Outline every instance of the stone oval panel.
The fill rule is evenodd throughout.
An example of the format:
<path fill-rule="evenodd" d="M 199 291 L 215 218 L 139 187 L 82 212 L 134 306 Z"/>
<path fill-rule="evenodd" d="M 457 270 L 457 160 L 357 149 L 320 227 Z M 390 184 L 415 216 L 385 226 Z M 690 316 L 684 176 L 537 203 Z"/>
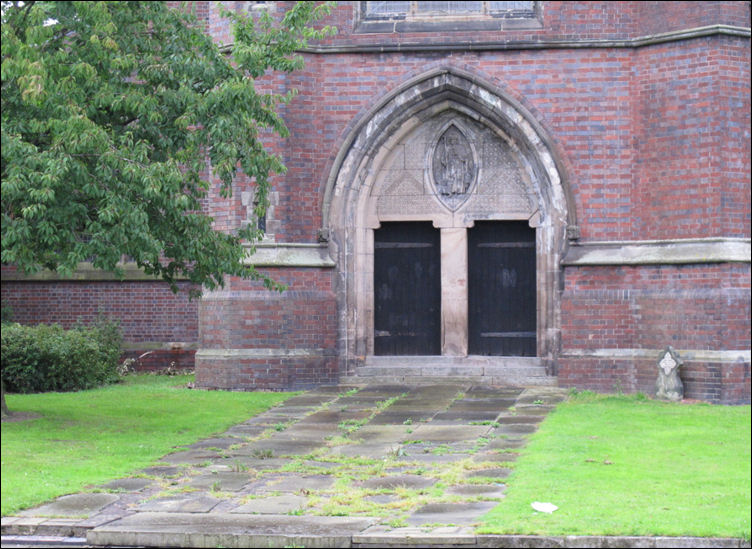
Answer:
<path fill-rule="evenodd" d="M 434 193 L 440 202 L 453 211 L 457 209 L 468 200 L 477 180 L 477 164 L 472 146 L 465 134 L 452 122 L 439 137 L 431 151 L 428 170 Z"/>

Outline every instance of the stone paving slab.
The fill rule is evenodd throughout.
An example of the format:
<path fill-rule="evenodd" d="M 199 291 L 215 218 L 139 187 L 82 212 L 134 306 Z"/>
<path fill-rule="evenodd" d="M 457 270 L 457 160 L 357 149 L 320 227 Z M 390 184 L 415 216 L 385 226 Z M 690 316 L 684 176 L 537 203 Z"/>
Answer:
<path fill-rule="evenodd" d="M 226 455 L 231 459 L 240 456 L 269 459 L 267 458 L 276 458 L 288 455 L 306 455 L 321 446 L 321 442 L 309 440 L 285 440 L 280 438 L 261 439 L 236 450 L 229 451 Z"/>
<path fill-rule="evenodd" d="M 330 394 L 323 394 L 311 392 L 292 397 L 281 404 L 286 408 L 297 407 L 306 408 L 310 408 L 312 409 L 332 400 L 333 396 Z"/>
<path fill-rule="evenodd" d="M 434 416 L 431 422 L 433 424 L 439 423 L 458 424 L 471 424 L 474 422 L 494 422 L 499 415 L 498 410 L 494 409 L 489 411 L 479 410 L 455 410 L 452 408 L 444 412 L 440 412 Z"/>
<path fill-rule="evenodd" d="M 395 425 L 366 425 L 353 434 L 351 438 L 354 438 L 370 444 L 383 443 L 397 443 L 412 438 L 412 433 L 408 432 L 414 430 L 413 426 Z"/>
<path fill-rule="evenodd" d="M 421 463 L 432 464 L 452 463 L 467 459 L 469 454 L 465 453 L 430 453 L 426 452 L 416 453 L 407 452 L 400 455 L 396 456 L 395 460 L 409 462 L 416 461 Z"/>
<path fill-rule="evenodd" d="M 487 434 L 492 427 L 486 426 L 476 426 L 464 425 L 460 426 L 446 425 L 434 425 L 420 425 L 410 434 L 410 438 L 416 440 L 423 440 L 429 442 L 463 442 L 477 439 Z"/>
<path fill-rule="evenodd" d="M 515 435 L 525 435 L 530 434 L 536 431 L 538 427 L 537 423 L 509 423 L 501 425 L 496 431 L 498 434 Z"/>
<path fill-rule="evenodd" d="M 334 456 L 357 457 L 371 459 L 382 459 L 388 455 L 395 455 L 399 448 L 399 443 L 392 443 L 387 442 L 383 443 L 374 443 L 350 444 L 333 447 L 328 451 Z"/>
<path fill-rule="evenodd" d="M 436 479 L 426 477 L 417 475 L 390 475 L 388 476 L 371 478 L 364 481 L 360 481 L 357 485 L 363 488 L 390 490 L 394 490 L 398 488 L 419 489 L 430 487 L 436 483 Z"/>
<path fill-rule="evenodd" d="M 400 452 L 410 455 L 418 455 L 422 454 L 437 455 L 448 453 L 463 453 L 465 458 L 469 457 L 470 452 L 477 446 L 477 441 L 472 439 L 449 443 L 445 441 L 424 441 L 420 439 L 412 439 L 404 441 L 400 448 Z"/>
<path fill-rule="evenodd" d="M 478 523 L 480 517 L 498 505 L 497 501 L 477 501 L 479 502 L 459 503 L 437 503 L 425 505 L 417 510 L 410 516 L 406 519 L 407 523 L 414 526 L 425 524 L 440 524 L 448 526 L 460 526 L 470 525 Z"/>
<path fill-rule="evenodd" d="M 233 455 L 229 456 L 221 462 L 214 463 L 205 468 L 209 471 L 234 471 L 238 470 L 247 472 L 273 470 L 278 469 L 293 462 L 287 458 L 262 458 L 245 455 Z"/>
<path fill-rule="evenodd" d="M 195 513 L 204 514 L 209 512 L 220 503 L 220 499 L 206 495 L 191 495 L 187 497 L 184 495 L 177 495 L 148 501 L 138 506 L 138 511 L 143 512 L 184 513 Z"/>
<path fill-rule="evenodd" d="M 376 415 L 369 423 L 369 425 L 394 425 L 415 424 L 432 417 L 435 412 L 429 409 L 422 410 L 406 407 L 402 410 L 382 412 Z"/>
<path fill-rule="evenodd" d="M 257 424 L 239 424 L 228 429 L 225 433 L 230 436 L 239 437 L 247 439 L 256 437 L 262 434 L 267 428 L 265 425 Z"/>
<path fill-rule="evenodd" d="M 516 401 L 514 398 L 499 398 L 471 399 L 466 398 L 456 401 L 448 410 L 452 412 L 465 411 L 483 411 L 499 413 L 514 405 Z"/>
<path fill-rule="evenodd" d="M 309 415 L 302 419 L 298 425 L 317 424 L 325 424 L 328 426 L 336 426 L 342 422 L 352 422 L 364 419 L 371 415 L 371 410 L 363 410 L 355 411 L 347 410 L 343 411 L 339 410 L 322 410 Z"/>
<path fill-rule="evenodd" d="M 257 514 L 288 514 L 305 508 L 308 498 L 304 496 L 294 495 L 282 495 L 278 496 L 260 497 L 252 500 L 230 511 L 232 513 Z"/>
<path fill-rule="evenodd" d="M 324 424 L 314 424 L 306 425 L 298 424 L 274 435 L 274 440 L 279 441 L 293 441 L 322 444 L 332 437 L 342 434 L 342 430 L 338 429 L 336 425 L 332 426 Z M 255 441 L 248 447 L 255 448 L 259 446 L 259 442 Z"/>
<path fill-rule="evenodd" d="M 150 479 L 142 478 L 125 478 L 112 481 L 108 483 L 99 486 L 99 487 L 107 490 L 128 491 L 128 492 L 139 491 L 152 484 L 154 481 Z"/>
<path fill-rule="evenodd" d="M 219 438 L 215 437 L 202 440 L 190 445 L 184 447 L 197 450 L 215 448 L 221 450 L 226 449 L 230 447 L 244 442 L 245 440 L 234 437 L 223 437 Z"/>
<path fill-rule="evenodd" d="M 506 486 L 503 484 L 462 484 L 460 485 L 451 486 L 446 489 L 446 493 L 456 495 L 489 498 L 503 498 Z"/>
<path fill-rule="evenodd" d="M 219 453 L 203 449 L 197 450 L 190 450 L 171 453 L 161 458 L 160 462 L 178 465 L 184 464 L 189 465 L 196 465 L 210 461 L 221 457 Z"/>
<path fill-rule="evenodd" d="M 271 492 L 278 492 L 297 493 L 303 491 L 307 492 L 317 490 L 322 490 L 329 489 L 333 484 L 335 479 L 329 475 L 301 475 L 280 473 L 271 475 L 260 483 L 255 490 L 260 493 Z"/>
<path fill-rule="evenodd" d="M 519 413 L 509 415 L 503 414 L 497 418 L 496 422 L 500 425 L 515 424 L 538 424 L 546 417 L 542 415 L 524 415 Z"/>
<path fill-rule="evenodd" d="M 141 470 L 142 474 L 164 478 L 172 477 L 180 474 L 184 470 L 180 467 L 174 466 L 157 466 L 153 467 L 149 467 Z"/>
<path fill-rule="evenodd" d="M 323 516 L 264 515 L 228 513 L 217 513 L 201 515 L 173 513 L 139 513 L 88 532 L 87 539 L 90 544 L 99 545 L 165 547 L 280 547 L 300 546 L 318 548 L 351 547 L 351 537 L 372 525 L 377 520 L 372 518 L 333 517 Z"/>
<path fill-rule="evenodd" d="M 63 496 L 50 503 L 41 506 L 36 508 L 20 512 L 18 516 L 29 517 L 63 517 L 84 518 L 96 512 L 113 503 L 119 499 L 117 495 L 104 493 L 83 493 Z"/>
<path fill-rule="evenodd" d="M 191 480 L 188 484 L 191 488 L 227 491 L 237 491 L 247 484 L 255 480 L 255 475 L 247 472 L 218 472 L 198 476 Z"/>

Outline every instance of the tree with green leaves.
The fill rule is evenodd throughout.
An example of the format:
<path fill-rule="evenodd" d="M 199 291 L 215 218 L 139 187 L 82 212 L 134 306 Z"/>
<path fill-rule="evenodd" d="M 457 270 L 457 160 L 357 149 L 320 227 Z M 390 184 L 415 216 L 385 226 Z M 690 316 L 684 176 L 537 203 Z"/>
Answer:
<path fill-rule="evenodd" d="M 219 181 L 222 197 L 229 197 L 238 168 L 254 182 L 257 201 L 256 216 L 261 217 L 266 207 L 271 175 L 285 172 L 280 158 L 264 149 L 264 137 L 273 134 L 285 137 L 289 133 L 276 109 L 294 97 L 295 89 L 282 94 L 259 91 L 255 82 L 268 73 L 297 70 L 303 63 L 297 52 L 308 40 L 322 38 L 334 29 L 312 25 L 330 10 L 329 4 L 298 2 L 279 20 L 264 12 L 254 15 L 225 11 L 235 31 L 231 53 L 221 51 L 187 10 L 172 10 L 164 2 L 2 1 L 2 262 L 29 274 L 45 268 L 69 276 L 82 261 L 92 261 L 93 267 L 122 274 L 118 263 L 125 254 L 146 273 L 165 281 L 176 292 L 178 279 L 187 279 L 194 288 L 221 288 L 227 275 L 262 280 L 271 288 L 276 285 L 242 260 L 262 233 L 252 222 L 232 233 L 213 230 L 212 219 L 201 212 L 201 200 L 207 196 L 211 177 Z"/>

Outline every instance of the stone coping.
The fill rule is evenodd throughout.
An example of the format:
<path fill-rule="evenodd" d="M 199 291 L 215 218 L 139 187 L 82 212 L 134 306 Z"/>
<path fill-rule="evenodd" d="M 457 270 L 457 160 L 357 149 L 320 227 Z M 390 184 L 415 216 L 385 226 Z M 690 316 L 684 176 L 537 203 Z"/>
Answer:
<path fill-rule="evenodd" d="M 332 268 L 336 265 L 329 255 L 327 244 L 311 243 L 274 243 L 270 242 L 257 244 L 253 253 L 251 246 L 246 246 L 248 254 L 244 262 L 257 267 L 305 267 Z M 45 270 L 28 275 L 18 271 L 2 271 L 2 281 L 154 281 L 160 281 L 160 279 L 146 274 L 133 262 L 126 262 L 120 265 L 124 274 L 120 278 L 116 273 L 95 268 L 91 262 L 81 262 L 70 277 L 64 277 L 53 271 Z M 187 277 L 176 276 L 176 280 L 187 280 Z"/>
<path fill-rule="evenodd" d="M 735 262 L 749 263 L 751 255 L 749 238 L 706 238 L 704 239 L 687 239 L 640 241 L 611 241 L 578 243 L 571 245 L 562 261 L 562 266 L 617 265 L 651 265 Z"/>
<path fill-rule="evenodd" d="M 562 261 L 562 266 L 615 265 L 643 265 L 736 262 L 751 263 L 751 240 L 746 238 L 706 238 L 665 240 L 585 242 L 571 245 Z M 261 243 L 256 246 L 254 253 L 248 255 L 245 262 L 260 267 L 334 268 L 336 264 L 329 254 L 328 245 L 319 243 Z M 160 281 L 153 276 L 146 274 L 132 262 L 122 264 L 123 278 L 118 277 L 115 273 L 94 268 L 91 263 L 83 262 L 70 277 L 63 277 L 55 272 L 45 270 L 29 275 L 16 271 L 2 271 L 2 281 L 14 282 L 25 281 Z M 175 277 L 179 280 L 188 280 L 184 277 Z"/>
<path fill-rule="evenodd" d="M 562 351 L 558 358 L 601 358 L 617 360 L 644 359 L 655 360 L 657 361 L 665 350 L 655 349 L 615 348 L 606 348 L 602 349 L 567 349 Z M 703 350 L 677 349 L 677 352 L 685 362 L 717 362 L 728 363 L 745 362 L 749 363 L 752 357 L 752 353 L 749 349 L 735 350 Z"/>
<path fill-rule="evenodd" d="M 718 24 L 622 39 L 565 39 L 541 38 L 534 40 L 504 40 L 477 42 L 431 43 L 425 42 L 407 43 L 381 42 L 373 44 L 354 44 L 310 45 L 300 51 L 307 53 L 318 54 L 359 53 L 386 53 L 399 52 L 403 53 L 431 51 L 487 51 L 500 50 L 598 48 L 636 48 L 676 41 L 717 35 L 750 38 L 750 28 L 723 24 Z M 234 43 L 226 43 L 220 47 L 223 52 L 228 53 L 232 51 Z"/>

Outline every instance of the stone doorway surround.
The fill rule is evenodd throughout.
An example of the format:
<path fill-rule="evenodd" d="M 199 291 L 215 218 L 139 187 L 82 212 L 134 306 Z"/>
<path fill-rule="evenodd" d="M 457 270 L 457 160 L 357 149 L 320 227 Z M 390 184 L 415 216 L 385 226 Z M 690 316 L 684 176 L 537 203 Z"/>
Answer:
<path fill-rule="evenodd" d="M 559 308 L 560 262 L 569 238 L 577 237 L 577 221 L 561 165 L 544 129 L 522 105 L 507 94 L 469 74 L 455 69 L 437 69 L 409 81 L 383 98 L 354 125 L 331 169 L 324 195 L 322 236 L 329 242 L 329 251 L 337 266 L 340 374 L 351 375 L 373 355 L 373 270 L 374 230 L 389 221 L 429 221 L 441 232 L 442 355 L 460 363 L 467 354 L 467 232 L 477 220 L 525 220 L 536 230 L 537 356 L 549 375 L 554 375 L 559 346 Z M 462 171 L 453 188 L 445 177 L 449 170 Z M 446 155 L 450 145 L 454 153 Z"/>

